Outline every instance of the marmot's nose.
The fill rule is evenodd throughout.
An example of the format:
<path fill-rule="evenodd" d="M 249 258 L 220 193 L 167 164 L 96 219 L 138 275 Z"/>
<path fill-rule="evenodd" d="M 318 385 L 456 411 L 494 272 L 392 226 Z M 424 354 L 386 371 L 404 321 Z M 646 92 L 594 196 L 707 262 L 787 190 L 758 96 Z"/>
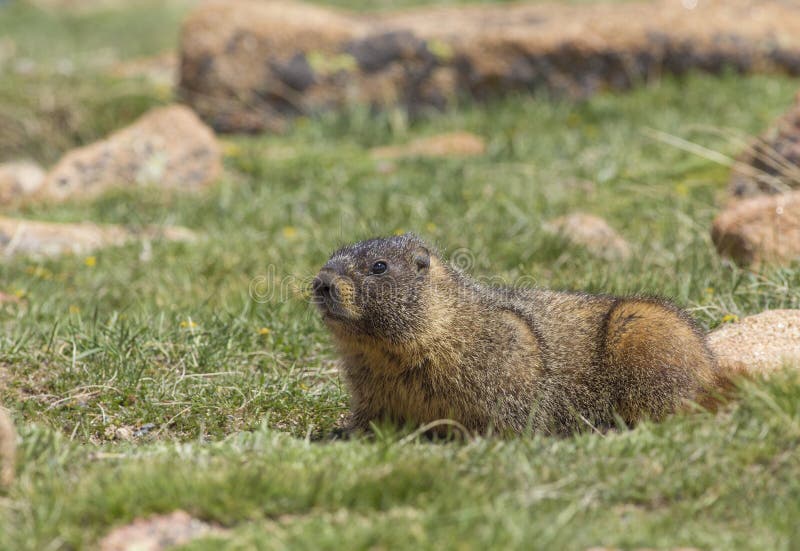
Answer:
<path fill-rule="evenodd" d="M 312 283 L 312 290 L 317 297 L 325 299 L 332 297 L 335 283 L 334 282 L 335 275 L 333 272 L 323 269 L 315 278 Z"/>

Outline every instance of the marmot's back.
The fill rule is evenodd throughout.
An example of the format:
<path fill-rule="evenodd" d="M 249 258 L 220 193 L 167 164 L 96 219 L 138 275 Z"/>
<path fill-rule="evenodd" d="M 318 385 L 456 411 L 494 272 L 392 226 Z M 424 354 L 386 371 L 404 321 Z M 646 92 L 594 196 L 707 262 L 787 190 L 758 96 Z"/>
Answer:
<path fill-rule="evenodd" d="M 612 297 L 537 289 L 517 290 L 514 300 L 522 315 L 537 328 L 545 344 L 545 364 L 552 366 L 561 366 L 565 369 L 576 368 L 586 368 L 597 362 L 597 347 L 604 340 L 605 320 L 616 299 Z"/>
<path fill-rule="evenodd" d="M 562 414 L 572 407 L 586 420 L 603 425 L 613 421 L 615 414 L 630 425 L 645 417 L 660 419 L 695 400 L 708 405 L 717 380 L 715 363 L 701 331 L 687 314 L 668 302 L 654 298 L 621 297 L 541 290 L 517 292 L 519 308 L 542 336 L 545 377 L 542 381 L 542 408 L 557 420 L 555 426 L 569 424 Z"/>
<path fill-rule="evenodd" d="M 611 426 L 620 418 L 630 425 L 644 418 L 659 419 L 707 396 L 716 381 L 714 362 L 701 333 L 687 315 L 669 303 L 652 299 L 612 297 L 531 289 L 523 290 L 483 287 L 448 267 L 417 237 L 409 235 L 365 241 L 339 249 L 321 271 L 314 284 L 316 301 L 343 357 L 343 375 L 351 391 L 352 429 L 366 429 L 371 421 L 385 419 L 418 424 L 448 417 L 477 432 L 493 427 L 498 430 L 520 432 L 529 427 L 538 431 L 564 433 L 581 428 Z"/>

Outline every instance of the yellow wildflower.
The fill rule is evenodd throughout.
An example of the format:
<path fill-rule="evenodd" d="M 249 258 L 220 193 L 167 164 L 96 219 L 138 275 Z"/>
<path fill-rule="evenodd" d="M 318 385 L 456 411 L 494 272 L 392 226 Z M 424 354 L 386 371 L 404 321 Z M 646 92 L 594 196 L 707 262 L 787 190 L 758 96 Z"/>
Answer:
<path fill-rule="evenodd" d="M 292 239 L 297 236 L 297 231 L 295 227 L 291 226 L 287 226 L 282 229 L 282 233 L 285 239 Z"/>
<path fill-rule="evenodd" d="M 49 270 L 41 266 L 30 266 L 26 268 L 26 273 L 31 274 L 32 276 L 47 280 L 52 279 L 53 273 Z"/>
<path fill-rule="evenodd" d="M 85 265 L 88 267 L 92 267 L 96 266 L 97 261 L 95 256 L 88 256 L 84 261 Z"/>
<path fill-rule="evenodd" d="M 737 315 L 728 313 L 729 314 L 724 315 L 722 319 L 722 323 L 735 322 L 733 323 L 738 322 L 739 319 Z"/>
<path fill-rule="evenodd" d="M 268 335 L 271 333 L 271 329 L 270 329 L 266 327 L 262 327 L 258 330 L 258 334 L 264 336 Z"/>
<path fill-rule="evenodd" d="M 581 123 L 581 119 L 580 116 L 573 112 L 571 112 L 567 117 L 566 121 L 568 126 L 573 128 L 577 126 Z"/>
<path fill-rule="evenodd" d="M 189 320 L 181 321 L 180 323 L 180 327 L 183 328 L 193 328 L 197 327 L 197 323 L 196 323 L 190 319 Z"/>
<path fill-rule="evenodd" d="M 234 158 L 242 156 L 242 148 L 237 144 L 233 142 L 229 141 L 224 141 L 222 145 L 223 153 L 225 156 Z"/>
<path fill-rule="evenodd" d="M 158 98 L 162 100 L 168 100 L 172 99 L 173 95 L 173 90 L 171 86 L 167 85 L 159 85 L 155 87 L 155 93 Z"/>
<path fill-rule="evenodd" d="M 80 313 L 80 309 L 78 306 L 73 304 L 69 306 L 69 313 L 72 314 L 76 314 Z"/>

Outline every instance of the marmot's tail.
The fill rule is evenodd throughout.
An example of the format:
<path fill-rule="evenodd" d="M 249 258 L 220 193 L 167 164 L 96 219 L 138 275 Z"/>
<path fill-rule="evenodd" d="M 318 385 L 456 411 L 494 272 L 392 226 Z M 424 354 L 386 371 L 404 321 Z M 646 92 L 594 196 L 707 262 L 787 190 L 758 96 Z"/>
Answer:
<path fill-rule="evenodd" d="M 723 365 L 717 364 L 714 380 L 710 388 L 706 389 L 698 401 L 698 404 L 705 409 L 714 412 L 721 406 L 731 401 L 736 396 L 739 385 L 743 380 L 752 379 L 754 374 L 743 364 L 727 364 Z"/>

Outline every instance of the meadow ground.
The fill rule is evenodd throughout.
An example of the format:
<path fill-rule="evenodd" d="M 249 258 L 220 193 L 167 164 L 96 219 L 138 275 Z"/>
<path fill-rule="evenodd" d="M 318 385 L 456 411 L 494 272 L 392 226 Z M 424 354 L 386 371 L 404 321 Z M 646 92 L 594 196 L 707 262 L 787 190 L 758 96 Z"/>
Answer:
<path fill-rule="evenodd" d="M 687 308 L 710 330 L 726 320 L 771 308 L 800 308 L 800 265 L 748 273 L 720 261 L 709 239 L 710 222 L 724 197 L 729 169 L 651 139 L 653 128 L 733 156 L 746 136 L 758 132 L 790 105 L 800 80 L 774 76 L 669 79 L 626 94 L 603 95 L 579 104 L 516 96 L 484 105 L 470 104 L 411 125 L 399 112 L 376 116 L 361 110 L 300 122 L 285 136 L 225 137 L 226 175 L 210 192 L 174 196 L 152 189 L 110 193 L 91 201 L 5 210 L 5 214 L 59 221 L 181 224 L 202 233 L 206 239 L 194 244 L 138 244 L 49 261 L 10 259 L 0 263 L 0 290 L 22 296 L 25 305 L 0 306 L 0 403 L 11 409 L 22 434 L 17 484 L 0 499 L 0 549 L 79 549 L 90 546 L 112 527 L 144 515 L 180 509 L 229 529 L 224 538 L 196 540 L 185 549 L 472 548 L 583 549 L 593 546 L 731 549 L 792 549 L 800 545 L 800 382 L 792 371 L 742 387 L 740 399 L 719 414 L 700 413 L 605 435 L 434 443 L 383 427 L 372 440 L 332 442 L 309 438 L 332 428 L 348 407 L 329 337 L 305 297 L 303 285 L 340 243 L 412 229 L 450 253 L 464 247 L 472 252 L 474 276 L 498 275 L 510 283 L 525 275 L 544 287 L 668 296 Z M 170 92 L 145 81 L 108 77 L 103 60 L 160 53 L 174 45 L 184 5 L 152 2 L 129 9 L 64 17 L 15 3 L 0 8 L 0 43 L 15 45 L 16 66 L 0 77 L 0 157 L 27 156 L 48 164 L 69 147 L 94 140 L 153 106 L 170 102 Z M 540 222 L 576 209 L 602 215 L 632 243 L 635 253 L 628 263 L 602 262 L 542 231 Z M 472 131 L 488 139 L 487 155 L 463 160 L 408 160 L 387 173 L 370 158 L 368 148 L 455 129 Z M 130 443 L 116 437 L 135 432 Z"/>

